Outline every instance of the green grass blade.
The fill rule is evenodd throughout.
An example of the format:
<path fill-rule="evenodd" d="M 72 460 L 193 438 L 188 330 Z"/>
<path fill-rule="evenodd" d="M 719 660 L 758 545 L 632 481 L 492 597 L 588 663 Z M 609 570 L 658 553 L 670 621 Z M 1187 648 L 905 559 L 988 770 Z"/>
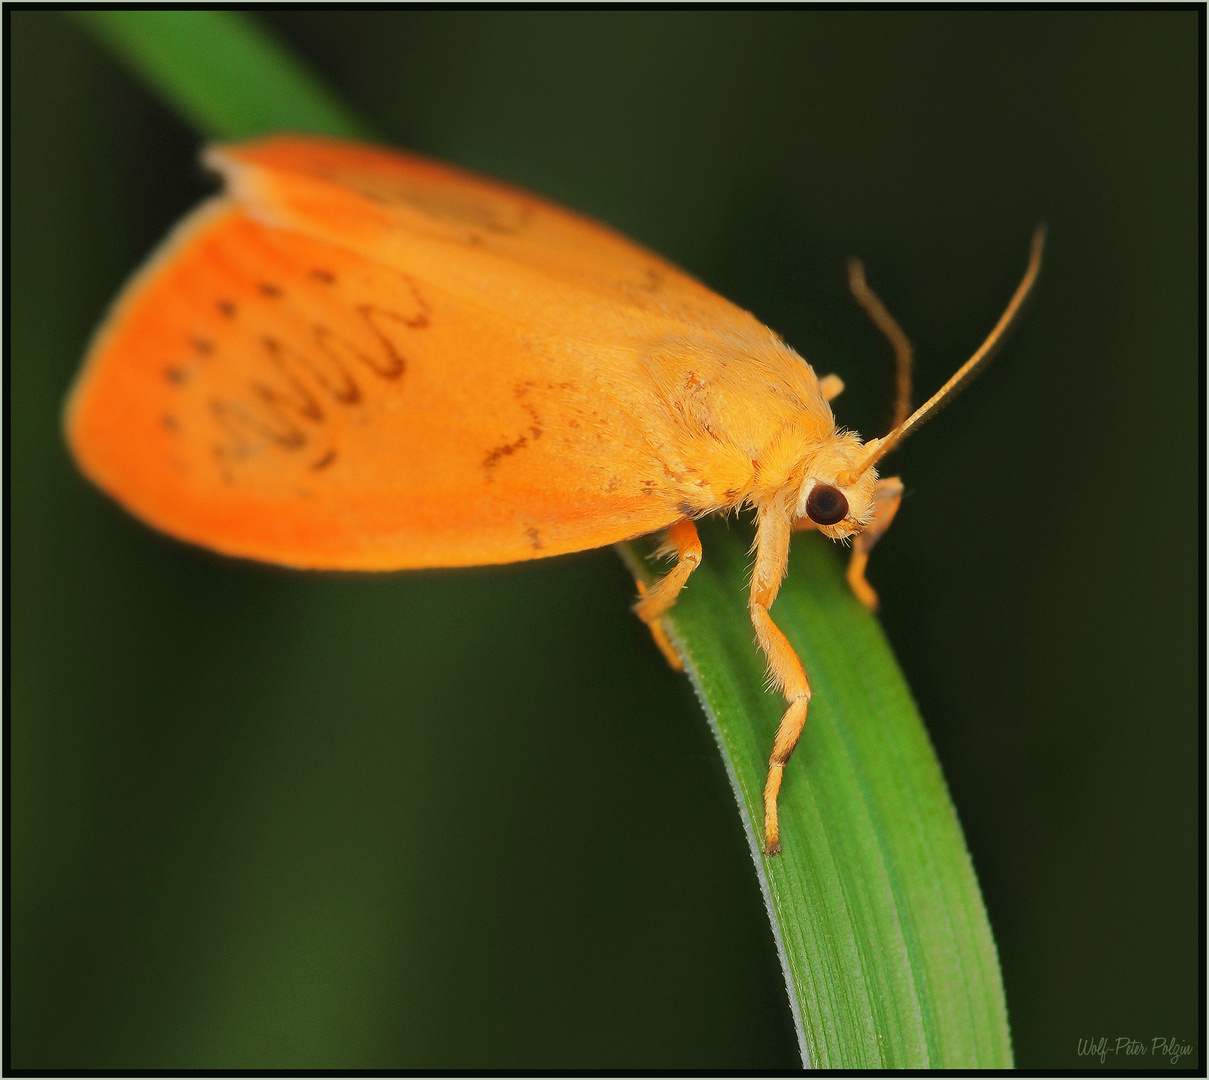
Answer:
<path fill-rule="evenodd" d="M 783 963 L 804 1060 L 815 1067 L 950 1068 L 1009 1067 L 1012 1057 L 999 968 L 987 918 L 953 807 L 918 713 L 876 620 L 850 596 L 835 552 L 815 533 L 795 538 L 789 573 L 772 613 L 806 664 L 814 690 L 807 729 L 786 773 L 781 796 L 783 855 L 770 861 L 760 851 L 763 770 L 784 703 L 765 689 L 764 666 L 745 613 L 749 539 L 718 521 L 702 523 L 705 558 L 669 619 L 732 777 Z M 208 137 L 237 138 L 280 129 L 356 136 L 368 132 L 300 64 L 241 15 L 198 11 L 77 13 L 77 17 Z M 633 545 L 622 545 L 622 555 L 648 581 L 653 575 Z"/>
<path fill-rule="evenodd" d="M 234 12 L 187 10 L 134 10 L 93 10 L 74 13 L 76 19 L 115 52 L 190 123 L 208 138 L 239 139 L 277 131 L 311 132 L 354 137 L 370 137 L 371 129 L 348 110 L 295 58 L 248 17 Z"/>
<path fill-rule="evenodd" d="M 812 1066 L 832 1068 L 982 1068 L 1011 1066 L 1010 1039 L 996 950 L 969 857 L 940 769 L 910 694 L 876 619 L 850 593 L 833 546 L 813 532 L 795 537 L 787 577 L 772 614 L 804 661 L 814 692 L 805 733 L 786 771 L 780 798 L 782 855 L 770 859 L 762 853 L 762 795 L 767 759 L 785 702 L 765 688 L 765 665 L 745 613 L 750 537 L 720 522 L 703 522 L 704 565 L 694 574 L 669 620 L 727 763 L 777 938 L 805 1058 Z M 629 544 L 622 552 L 648 582 L 654 576 Z"/>

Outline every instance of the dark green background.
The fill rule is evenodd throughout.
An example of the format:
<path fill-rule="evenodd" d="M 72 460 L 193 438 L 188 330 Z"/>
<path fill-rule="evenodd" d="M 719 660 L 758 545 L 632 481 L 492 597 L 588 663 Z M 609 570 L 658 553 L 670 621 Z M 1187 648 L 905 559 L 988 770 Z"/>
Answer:
<path fill-rule="evenodd" d="M 304 575 L 222 559 L 159 537 L 125 515 L 76 475 L 58 433 L 59 405 L 104 305 L 173 222 L 207 190 L 193 134 L 61 15 L 23 11 L 11 19 L 11 1044 L 12 1064 L 25 1067 L 308 1066 L 792 1067 L 797 1057 L 773 946 L 724 770 L 685 680 L 672 676 L 627 608 L 633 586 L 609 551 L 495 569 L 365 577 Z M 786 13 L 273 13 L 272 26 L 393 142 L 524 184 L 614 224 L 756 313 L 820 368 L 846 379 L 839 417 L 868 435 L 883 429 L 892 402 L 888 351 L 844 292 L 843 257 L 854 251 L 918 347 L 918 401 L 976 347 L 1016 285 L 1034 222 L 1048 220 L 1051 246 L 1037 298 L 997 366 L 896 456 L 909 496 L 871 566 L 887 630 L 927 719 L 973 854 L 1000 950 L 1019 1066 L 1074 1067 L 1080 1037 L 1178 1037 L 1199 1055 L 1198 437 L 1200 260 L 1198 15 L 1189 12 L 846 12 Z"/>

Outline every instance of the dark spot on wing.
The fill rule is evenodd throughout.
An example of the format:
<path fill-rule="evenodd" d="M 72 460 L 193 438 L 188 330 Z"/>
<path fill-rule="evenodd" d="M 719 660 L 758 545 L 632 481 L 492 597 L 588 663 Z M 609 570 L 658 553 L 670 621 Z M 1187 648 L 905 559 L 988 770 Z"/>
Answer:
<path fill-rule="evenodd" d="M 220 299 L 216 304 L 218 311 L 224 316 L 229 319 L 233 319 L 236 315 L 237 307 L 234 301 L 227 299 Z"/>
<path fill-rule="evenodd" d="M 540 538 L 539 530 L 535 527 L 531 527 L 526 530 L 526 535 L 529 540 L 530 544 L 535 551 L 539 551 L 543 549 L 543 544 Z"/>
<path fill-rule="evenodd" d="M 503 458 L 511 455 L 528 445 L 528 438 L 522 435 L 515 442 L 497 447 L 488 452 L 483 461 L 483 466 L 487 473 L 487 481 L 493 479 L 491 471 Z"/>
<path fill-rule="evenodd" d="M 320 471 L 330 467 L 337 457 L 337 450 L 331 449 L 308 467 L 313 471 Z"/>
<path fill-rule="evenodd" d="M 678 506 L 678 510 L 684 517 L 692 517 L 695 509 L 686 501 L 682 501 Z"/>
<path fill-rule="evenodd" d="M 209 404 L 211 412 L 217 422 L 234 441 L 231 447 L 219 447 L 219 452 L 228 451 L 236 458 L 242 458 L 251 453 L 256 441 L 267 440 L 285 449 L 294 450 L 304 446 L 308 440 L 306 433 L 277 409 L 268 388 L 255 386 L 267 408 L 254 413 L 241 402 L 228 399 L 212 399 Z"/>
<path fill-rule="evenodd" d="M 161 418 L 162 426 L 167 430 L 175 434 L 180 432 L 180 426 L 176 417 L 170 414 L 164 414 Z"/>
<path fill-rule="evenodd" d="M 258 286 L 258 290 L 263 296 L 271 298 L 277 298 L 283 295 L 280 287 L 275 284 L 267 282 L 261 282 Z"/>
<path fill-rule="evenodd" d="M 205 337 L 198 335 L 194 335 L 189 338 L 189 343 L 195 351 L 204 356 L 207 356 L 213 353 L 215 348 L 213 341 Z"/>
<path fill-rule="evenodd" d="M 335 281 L 335 276 L 333 272 L 329 270 L 318 268 L 312 268 L 309 272 L 310 277 L 325 284 L 333 284 Z"/>
<path fill-rule="evenodd" d="M 422 296 L 414 282 L 409 278 L 405 278 L 415 303 L 415 310 L 409 315 L 396 314 L 396 317 L 401 319 L 414 329 L 426 327 L 431 323 L 431 309 L 426 299 Z"/>
<path fill-rule="evenodd" d="M 524 407 L 530 416 L 532 423 L 529 430 L 534 440 L 541 438 L 543 431 L 540 418 L 533 406 L 526 403 Z"/>
<path fill-rule="evenodd" d="M 280 415 L 283 410 L 295 413 L 308 420 L 320 423 L 324 418 L 324 413 L 315 397 L 302 382 L 294 364 L 290 362 L 297 354 L 286 350 L 274 338 L 264 337 L 262 341 L 277 371 L 283 378 L 285 388 L 278 382 L 273 384 L 257 381 L 251 384 L 252 391 L 271 412 Z"/>
<path fill-rule="evenodd" d="M 304 376 L 317 383 L 336 401 L 345 404 L 353 404 L 361 399 L 360 389 L 341 363 L 333 349 L 324 348 L 324 341 L 320 333 L 324 328 L 316 326 L 316 338 L 321 350 L 319 360 L 272 337 L 266 335 L 262 341 L 274 364 L 291 383 L 299 394 L 306 394 L 300 381 Z M 306 414 L 314 419 L 320 418 L 310 413 Z"/>
<path fill-rule="evenodd" d="M 166 366 L 163 370 L 163 374 L 169 383 L 179 386 L 185 384 L 188 380 L 188 373 L 182 368 L 171 366 Z"/>
<path fill-rule="evenodd" d="M 393 380 L 403 373 L 406 363 L 405 359 L 384 335 L 378 333 L 378 341 L 384 350 L 385 362 L 378 360 L 340 334 L 321 324 L 315 324 L 313 331 L 314 339 L 318 347 L 338 369 L 342 378 L 346 381 L 346 392 L 339 398 L 350 403 L 360 400 L 360 391 L 347 368 L 354 360 L 381 377 Z"/>
<path fill-rule="evenodd" d="M 529 432 L 534 441 L 542 437 L 543 431 L 543 425 L 541 419 L 534 406 L 524 399 L 530 390 L 536 386 L 534 382 L 528 381 L 515 385 L 514 394 L 521 406 L 528 414 L 531 420 Z"/>
<path fill-rule="evenodd" d="M 409 315 L 402 314 L 370 304 L 359 305 L 357 310 L 381 347 L 384 359 L 379 362 L 363 354 L 365 360 L 378 375 L 390 379 L 397 379 L 406 371 L 407 359 L 404 349 L 400 344 L 403 333 L 429 326 L 429 315 L 427 305 L 414 293 L 421 306 Z"/>

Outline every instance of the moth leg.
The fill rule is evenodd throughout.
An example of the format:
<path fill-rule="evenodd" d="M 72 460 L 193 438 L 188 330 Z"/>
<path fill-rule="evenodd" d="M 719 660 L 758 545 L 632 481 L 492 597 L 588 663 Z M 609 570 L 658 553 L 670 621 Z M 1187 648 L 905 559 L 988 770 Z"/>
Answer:
<path fill-rule="evenodd" d="M 844 390 L 844 384 L 838 375 L 833 373 L 825 376 L 819 380 L 819 388 L 824 400 L 829 402 L 838 396 Z"/>
<path fill-rule="evenodd" d="M 854 593 L 867 608 L 875 611 L 878 607 L 877 593 L 866 580 L 865 573 L 869 553 L 890 525 L 899 507 L 903 491 L 903 485 L 898 477 L 879 479 L 875 488 L 873 497 L 874 517 L 861 533 L 855 535 L 852 553 L 847 571 L 847 579 Z"/>
<path fill-rule="evenodd" d="M 664 622 L 661 618 L 656 618 L 647 624 L 655 643 L 673 671 L 684 672 L 684 664 L 671 641 Z M 636 582 L 640 598 L 640 602 L 648 593 L 648 587 L 640 580 Z"/>
<path fill-rule="evenodd" d="M 911 403 L 913 350 L 909 340 L 897 322 L 866 283 L 864 268 L 860 260 L 853 258 L 848 261 L 849 284 L 852 294 L 874 323 L 889 340 L 895 352 L 896 370 L 896 395 L 894 415 L 891 430 L 898 427 L 909 416 Z"/>
<path fill-rule="evenodd" d="M 771 754 L 764 793 L 765 831 L 765 850 L 770 856 L 779 853 L 780 847 L 777 801 L 784 768 L 798 740 L 806 720 L 811 691 L 802 663 L 781 630 L 775 625 L 768 610 L 775 599 L 786 569 L 791 528 L 787 514 L 774 508 L 767 511 L 761 509 L 758 519 L 756 559 L 752 574 L 749 604 L 750 615 L 760 646 L 768 660 L 770 676 L 775 685 L 782 690 L 789 703 L 777 730 Z"/>
<path fill-rule="evenodd" d="M 648 626 L 657 645 L 674 671 L 684 671 L 683 662 L 673 646 L 662 618 L 663 614 L 672 607 L 692 572 L 700 565 L 702 550 L 698 533 L 691 518 L 673 524 L 667 531 L 660 554 L 675 554 L 679 560 L 670 571 L 650 587 L 639 581 L 638 586 L 640 598 L 633 610 Z"/>

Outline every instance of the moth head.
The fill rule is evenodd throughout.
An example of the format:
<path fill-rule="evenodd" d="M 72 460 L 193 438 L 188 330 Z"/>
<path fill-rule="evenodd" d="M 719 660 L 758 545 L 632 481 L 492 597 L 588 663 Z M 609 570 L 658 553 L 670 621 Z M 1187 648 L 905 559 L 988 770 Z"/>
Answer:
<path fill-rule="evenodd" d="M 866 451 L 855 435 L 843 434 L 836 437 L 812 462 L 798 492 L 793 516 L 798 519 L 808 519 L 826 536 L 835 540 L 847 538 L 861 531 L 872 519 L 874 511 L 873 497 L 877 479 L 877 471 L 870 467 L 854 478 L 848 476 Z"/>

